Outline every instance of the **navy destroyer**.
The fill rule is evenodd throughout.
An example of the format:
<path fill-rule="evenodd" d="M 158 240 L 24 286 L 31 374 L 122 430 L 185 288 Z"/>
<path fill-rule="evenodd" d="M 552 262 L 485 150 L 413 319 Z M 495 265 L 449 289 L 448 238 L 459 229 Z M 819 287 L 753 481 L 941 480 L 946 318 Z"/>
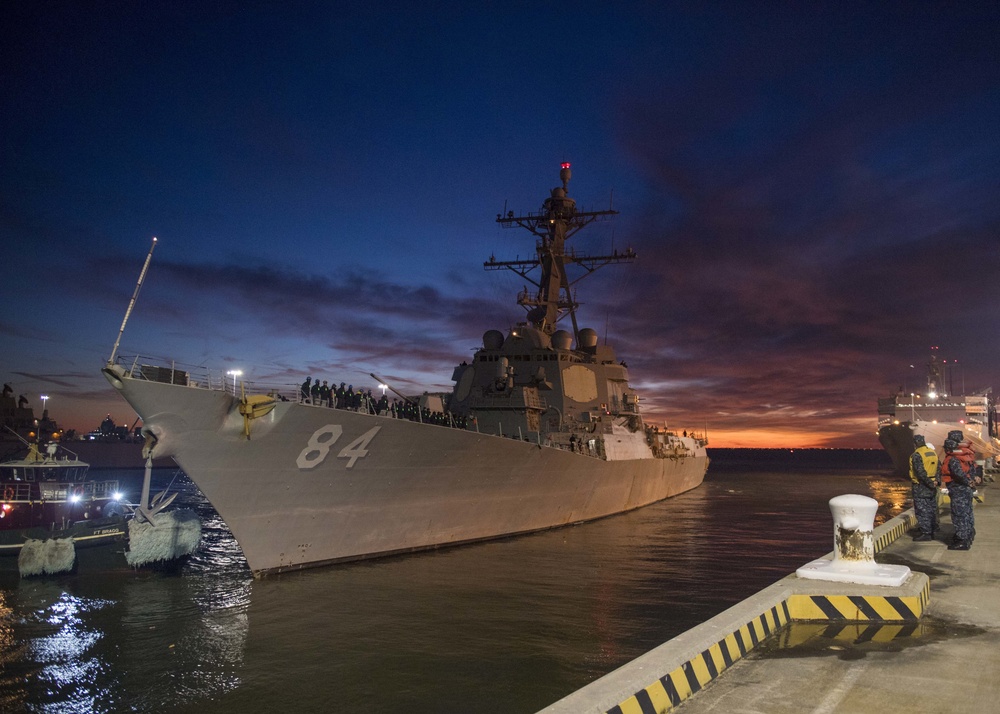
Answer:
<path fill-rule="evenodd" d="M 488 329 L 472 360 L 453 369 L 453 391 L 439 398 L 432 418 L 428 396 L 406 409 L 336 408 L 276 392 L 254 393 L 244 385 L 212 384 L 176 368 L 117 357 L 118 343 L 102 373 L 141 417 L 149 455 L 172 456 L 207 497 L 233 532 L 255 576 L 507 536 L 573 524 L 635 509 L 695 488 L 703 481 L 708 465 L 705 435 L 673 432 L 644 423 L 627 367 L 593 329 L 578 327 L 574 282 L 605 265 L 633 262 L 632 250 L 600 256 L 577 255 L 566 243 L 575 233 L 593 222 L 613 217 L 617 211 L 581 211 L 567 194 L 571 166 L 562 164 L 560 187 L 553 188 L 539 212 L 497 215 L 500 226 L 525 229 L 535 236 L 536 255 L 530 260 L 486 261 L 486 270 L 512 270 L 534 286 L 517 295 L 526 315 L 505 333 Z"/>

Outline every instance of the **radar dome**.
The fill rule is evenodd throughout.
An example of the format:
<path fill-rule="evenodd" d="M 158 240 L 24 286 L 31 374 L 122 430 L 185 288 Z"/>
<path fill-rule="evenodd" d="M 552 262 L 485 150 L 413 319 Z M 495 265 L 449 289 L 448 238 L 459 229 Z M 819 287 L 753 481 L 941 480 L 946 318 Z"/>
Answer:
<path fill-rule="evenodd" d="M 539 306 L 531 309 L 527 314 L 527 321 L 534 323 L 540 323 L 545 317 L 547 310 L 547 308 L 543 306 Z"/>
<path fill-rule="evenodd" d="M 557 330 L 552 336 L 552 343 L 554 348 L 561 350 L 569 350 L 572 343 L 572 336 L 567 330 Z"/>
<path fill-rule="evenodd" d="M 500 349 L 504 341 L 504 336 L 502 332 L 495 330 L 489 330 L 483 334 L 483 342 L 484 348 L 492 350 Z"/>
<path fill-rule="evenodd" d="M 593 328 L 585 328 L 579 331 L 579 347 L 582 349 L 591 349 L 595 348 L 598 342 L 598 334 Z"/>

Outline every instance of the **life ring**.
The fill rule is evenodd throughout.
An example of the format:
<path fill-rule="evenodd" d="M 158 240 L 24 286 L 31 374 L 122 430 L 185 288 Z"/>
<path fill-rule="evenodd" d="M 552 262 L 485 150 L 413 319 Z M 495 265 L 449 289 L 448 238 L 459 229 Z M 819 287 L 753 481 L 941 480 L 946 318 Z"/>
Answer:
<path fill-rule="evenodd" d="M 4 501 L 12 501 L 15 496 L 14 488 L 9 486 L 5 488 L 4 495 Z"/>

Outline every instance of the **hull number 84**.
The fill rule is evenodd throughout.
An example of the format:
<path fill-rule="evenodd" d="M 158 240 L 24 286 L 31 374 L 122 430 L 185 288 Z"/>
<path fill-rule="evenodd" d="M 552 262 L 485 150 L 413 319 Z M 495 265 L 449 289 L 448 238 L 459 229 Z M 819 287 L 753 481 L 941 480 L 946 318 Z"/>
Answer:
<path fill-rule="evenodd" d="M 320 428 L 313 433 L 304 449 L 300 453 L 296 459 L 296 463 L 299 469 L 306 470 L 313 469 L 325 460 L 343 433 L 343 426 L 330 424 Z M 376 426 L 363 434 L 339 451 L 336 457 L 348 459 L 346 468 L 352 468 L 358 458 L 363 458 L 368 455 L 367 446 L 382 427 Z"/>

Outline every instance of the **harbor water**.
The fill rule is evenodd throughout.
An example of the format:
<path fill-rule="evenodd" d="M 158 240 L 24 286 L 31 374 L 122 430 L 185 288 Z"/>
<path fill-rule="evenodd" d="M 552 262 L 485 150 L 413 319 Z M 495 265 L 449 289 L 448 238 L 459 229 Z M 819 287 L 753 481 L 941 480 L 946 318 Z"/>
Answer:
<path fill-rule="evenodd" d="M 81 572 L 48 579 L 0 580 L 0 712 L 201 712 L 205 714 L 256 711 L 365 711 L 530 713 L 536 711 L 710 617 L 832 549 L 833 528 L 827 500 L 847 492 L 868 495 L 880 502 L 878 524 L 909 507 L 909 482 L 891 476 L 891 464 L 884 452 L 843 450 L 709 450 L 713 460 L 705 483 L 694 491 L 630 513 L 542 533 L 406 556 L 356 563 L 254 580 L 225 524 L 186 477 L 166 468 L 154 471 L 158 487 L 172 480 L 180 495 L 176 503 L 197 509 L 205 522 L 201 547 L 179 572 Z M 109 472 L 138 486 L 142 472 Z"/>

